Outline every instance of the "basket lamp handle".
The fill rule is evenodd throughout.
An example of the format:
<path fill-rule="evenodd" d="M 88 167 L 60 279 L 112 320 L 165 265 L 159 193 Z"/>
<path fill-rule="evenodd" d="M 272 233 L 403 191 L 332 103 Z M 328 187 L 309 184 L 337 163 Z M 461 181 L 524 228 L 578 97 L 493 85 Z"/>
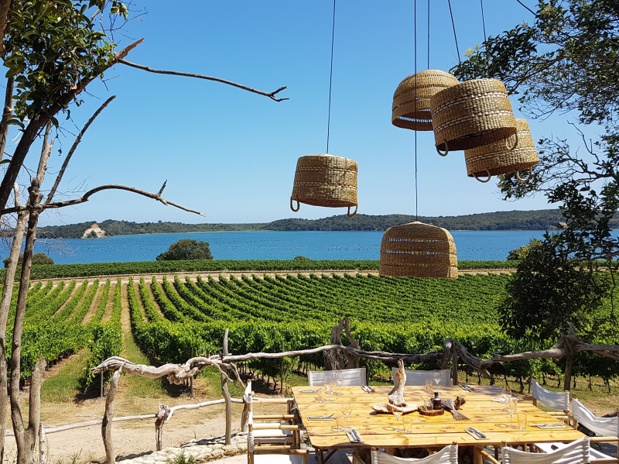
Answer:
<path fill-rule="evenodd" d="M 358 205 L 353 205 L 355 206 L 355 210 L 354 210 L 351 215 L 351 206 L 348 206 L 348 209 L 347 216 L 350 218 L 354 217 L 357 213 L 358 209 Z"/>
<path fill-rule="evenodd" d="M 447 141 L 442 142 L 445 146 L 445 151 L 443 152 L 442 153 L 439 147 L 440 143 L 439 145 L 436 145 L 436 150 L 439 155 L 444 157 L 447 156 L 448 152 L 448 146 Z"/>
<path fill-rule="evenodd" d="M 505 139 L 505 144 L 506 148 L 510 151 L 513 151 L 518 145 L 518 134 L 516 131 L 513 136 L 515 140 L 514 144 L 510 148 L 509 144 L 509 140 L 512 138 L 511 136 Z"/>
<path fill-rule="evenodd" d="M 520 171 L 516 171 L 516 175 L 517 179 L 521 182 L 526 183 L 532 178 L 532 167 L 531 167 L 527 169 L 528 173 L 528 176 L 524 177 L 523 178 L 520 174 Z"/>
<path fill-rule="evenodd" d="M 293 212 L 298 212 L 300 209 L 300 203 L 298 200 L 294 200 L 291 196 L 290 201 L 290 207 Z M 293 205 L 293 201 L 296 201 L 297 203 L 296 210 L 295 207 Z"/>
<path fill-rule="evenodd" d="M 488 170 L 485 170 L 485 172 L 487 176 L 487 178 L 482 178 L 477 174 L 479 173 L 475 173 L 474 176 L 476 180 L 482 183 L 486 183 L 489 182 L 492 176 Z"/>

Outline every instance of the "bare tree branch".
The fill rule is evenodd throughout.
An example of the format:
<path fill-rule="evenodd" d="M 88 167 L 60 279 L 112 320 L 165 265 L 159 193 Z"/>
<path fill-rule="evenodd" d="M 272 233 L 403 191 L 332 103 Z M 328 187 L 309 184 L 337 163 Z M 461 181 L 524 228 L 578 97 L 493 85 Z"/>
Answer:
<path fill-rule="evenodd" d="M 91 117 L 84 126 L 76 138 L 63 163 L 58 175 L 46 199 L 45 204 L 49 204 L 53 198 L 71 159 L 84 134 L 90 126 L 103 110 L 107 107 L 110 102 L 116 98 L 116 96 L 112 96 L 107 99 Z"/>
<path fill-rule="evenodd" d="M 162 203 L 167 206 L 172 206 L 187 212 L 202 216 L 206 215 L 196 210 L 190 209 L 167 200 L 159 195 L 133 187 L 121 185 L 108 184 L 97 187 L 88 191 L 80 198 L 59 202 L 48 203 L 40 206 L 43 210 L 51 208 L 52 209 L 56 209 L 68 206 L 71 206 L 87 202 L 91 196 L 100 191 L 114 189 L 127 191 L 154 199 Z M 21 211 L 28 207 L 13 207 L 0 210 L 0 216 Z"/>
<path fill-rule="evenodd" d="M 154 69 L 147 66 L 142 65 L 127 61 L 123 59 L 118 59 L 117 61 L 122 64 L 149 72 L 160 74 L 188 77 L 209 80 L 225 84 L 267 97 L 278 102 L 290 99 L 288 98 L 277 98 L 276 95 L 287 88 L 285 85 L 272 92 L 266 92 L 227 80 L 220 78 L 198 74 L 175 71 Z"/>

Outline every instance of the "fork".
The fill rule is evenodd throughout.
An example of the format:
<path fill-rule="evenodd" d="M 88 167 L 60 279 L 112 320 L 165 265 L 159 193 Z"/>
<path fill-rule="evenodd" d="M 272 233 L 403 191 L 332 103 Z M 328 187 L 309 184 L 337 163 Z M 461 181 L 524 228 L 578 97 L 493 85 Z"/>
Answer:
<path fill-rule="evenodd" d="M 457 412 L 455 404 L 453 400 L 453 399 L 448 398 L 443 400 L 443 408 L 451 412 L 452 415 L 454 419 L 455 420 L 459 421 L 460 420 L 468 420 L 470 419 L 458 411 Z"/>

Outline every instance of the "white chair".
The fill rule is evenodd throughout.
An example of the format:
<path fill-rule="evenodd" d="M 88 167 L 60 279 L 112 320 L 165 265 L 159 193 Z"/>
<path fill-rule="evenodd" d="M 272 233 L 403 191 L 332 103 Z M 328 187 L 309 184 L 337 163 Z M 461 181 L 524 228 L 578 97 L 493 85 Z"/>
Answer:
<path fill-rule="evenodd" d="M 531 378 L 531 393 L 533 397 L 533 403 L 536 407 L 540 403 L 546 407 L 556 410 L 548 413 L 552 415 L 566 420 L 569 418 L 570 408 L 570 395 L 569 391 L 556 392 L 545 389 L 539 384 L 535 378 Z"/>
<path fill-rule="evenodd" d="M 294 423 L 294 416 L 289 409 L 283 414 L 255 415 L 253 410 L 254 394 L 251 388 L 251 382 L 248 383 L 244 396 L 244 400 L 248 407 L 247 434 L 247 458 L 248 464 L 271 464 L 284 463 L 307 464 L 307 458 L 309 451 L 301 448 L 300 435 L 300 426 Z M 291 405 L 287 399 L 279 399 L 268 402 Z"/>
<path fill-rule="evenodd" d="M 440 385 L 447 386 L 451 385 L 451 373 L 450 369 L 434 370 L 412 370 L 406 369 L 406 385 L 413 386 L 424 386 L 428 380 L 433 382 L 434 386 L 434 378 L 440 378 Z M 392 375 L 395 380 L 395 375 L 398 369 L 394 367 L 392 370 Z"/>
<path fill-rule="evenodd" d="M 501 447 L 501 459 L 500 463 L 491 455 L 485 450 L 478 448 L 475 449 L 476 454 L 480 454 L 484 461 L 488 461 L 494 464 L 578 464 L 589 463 L 590 459 L 590 444 L 588 436 L 567 444 L 563 444 L 562 448 L 556 450 L 549 453 L 529 452 L 506 446 Z"/>
<path fill-rule="evenodd" d="M 458 464 L 458 444 L 453 444 L 447 446 L 439 451 L 424 458 L 402 458 L 393 456 L 378 450 L 372 450 L 371 464 L 403 464 L 407 463 L 426 464 Z"/>
<path fill-rule="evenodd" d="M 530 385 L 531 389 L 531 394 L 533 398 L 533 403 L 536 407 L 540 405 L 556 410 L 547 412 L 552 416 L 563 420 L 567 423 L 569 422 L 570 400 L 570 395 L 569 391 L 556 392 L 545 389 L 538 383 L 536 379 L 532 377 Z M 537 443 L 531 444 L 540 451 L 547 453 L 552 452 L 564 446 L 562 442 L 549 442 Z"/>
<path fill-rule="evenodd" d="M 611 417 L 603 417 L 597 416 L 583 405 L 578 399 L 574 398 L 572 401 L 572 416 L 577 424 L 585 427 L 596 435 L 591 440 L 591 442 L 598 443 L 612 443 L 615 447 L 619 447 L 619 416 Z M 592 447 L 591 452 L 592 460 L 596 462 L 619 462 L 619 456 L 614 457 L 606 454 Z"/>
<path fill-rule="evenodd" d="M 333 374 L 342 379 L 341 386 L 367 386 L 366 370 L 365 366 L 360 368 L 355 368 L 339 370 L 315 371 L 308 371 L 308 381 L 310 386 L 323 386 L 325 383 L 326 374 L 333 375 Z"/>

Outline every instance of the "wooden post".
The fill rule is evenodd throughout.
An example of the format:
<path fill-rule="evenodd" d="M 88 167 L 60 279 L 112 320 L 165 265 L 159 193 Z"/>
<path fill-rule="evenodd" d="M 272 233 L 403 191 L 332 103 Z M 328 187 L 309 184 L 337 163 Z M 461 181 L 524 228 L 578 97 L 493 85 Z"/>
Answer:
<path fill-rule="evenodd" d="M 232 425 L 232 403 L 228 388 L 228 383 L 226 375 L 221 374 L 222 391 L 223 397 L 225 401 L 226 423 L 225 438 L 225 445 L 231 445 Z M 228 339 L 229 329 L 226 329 L 224 335 L 222 355 L 222 360 L 223 362 L 223 357 L 229 355 L 228 346 Z"/>
<path fill-rule="evenodd" d="M 106 454 L 106 460 L 107 464 L 115 464 L 115 460 L 112 437 L 112 421 L 114 413 L 114 403 L 113 403 L 122 369 L 120 367 L 114 374 L 110 383 L 110 388 L 106 400 L 105 413 L 103 418 L 101 431 Z"/>
<path fill-rule="evenodd" d="M 46 448 L 47 448 L 45 429 L 42 423 L 39 426 L 39 464 L 46 464 L 47 462 Z"/>
<path fill-rule="evenodd" d="M 452 384 L 454 385 L 458 385 L 458 353 L 455 344 L 452 344 L 451 351 L 452 349 L 452 372 L 451 370 Z"/>

